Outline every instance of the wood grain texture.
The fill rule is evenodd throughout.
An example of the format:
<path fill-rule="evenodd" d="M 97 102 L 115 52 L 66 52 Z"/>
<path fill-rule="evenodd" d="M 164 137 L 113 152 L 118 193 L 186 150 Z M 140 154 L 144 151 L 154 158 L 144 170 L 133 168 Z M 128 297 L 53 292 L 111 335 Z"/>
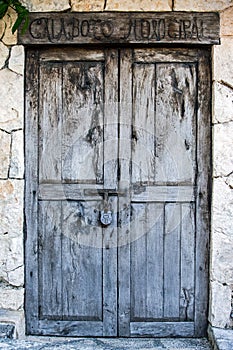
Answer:
<path fill-rule="evenodd" d="M 181 249 L 180 262 L 180 320 L 187 321 L 194 321 L 194 308 L 195 286 L 194 275 L 195 277 L 195 258 L 194 254 L 195 250 L 195 207 L 194 203 L 183 203 L 181 206 L 181 220 L 180 245 Z"/>
<path fill-rule="evenodd" d="M 63 73 L 61 65 L 49 65 L 40 67 L 40 79 L 39 124 L 39 137 L 40 141 L 39 154 L 39 160 L 40 164 L 39 169 L 39 178 L 40 182 L 48 181 L 48 182 L 61 180 L 61 170 L 62 162 L 61 164 L 62 142 L 62 118 L 63 114 L 62 105 L 62 77 Z"/>
<path fill-rule="evenodd" d="M 150 12 L 146 13 L 126 12 L 119 13 L 115 12 L 90 13 L 45 13 L 41 14 L 37 13 L 31 13 L 29 19 L 29 28 L 23 36 L 19 30 L 18 39 L 19 43 L 24 44 L 90 44 L 97 44 L 122 43 L 135 44 L 142 43 L 147 44 L 170 43 L 201 44 L 219 44 L 219 16 L 217 13 L 179 12 Z"/>
<path fill-rule="evenodd" d="M 68 63 L 64 64 L 63 89 L 63 121 L 62 175 L 62 179 L 68 182 L 75 182 L 79 181 L 83 182 L 102 183 L 103 179 L 103 67 L 101 63 L 87 61 L 85 62 Z"/>
<path fill-rule="evenodd" d="M 168 49 L 163 48 L 87 50 L 58 49 L 58 56 L 54 47 L 50 53 L 43 48 L 40 56 L 37 51 L 27 50 L 28 68 L 26 86 L 26 197 L 25 205 L 26 231 L 26 296 L 27 332 L 31 334 L 52 335 L 89 336 L 204 336 L 206 331 L 208 298 L 208 270 L 210 159 L 210 105 L 205 101 L 210 99 L 209 50 Z M 113 214 L 113 222 L 104 228 L 100 222 L 100 212 L 106 205 Z M 54 150 L 49 146 L 51 136 L 56 140 Z M 175 136 L 169 146 L 169 138 L 172 132 Z M 146 22 L 143 22 L 143 36 L 146 32 Z"/>
<path fill-rule="evenodd" d="M 139 322 L 135 322 L 131 323 L 131 332 L 132 336 L 143 337 L 147 336 L 148 337 L 193 337 L 194 331 L 194 323 L 192 322 L 152 322 L 145 323 Z"/>
<path fill-rule="evenodd" d="M 25 147 L 25 155 L 26 159 L 25 168 L 25 262 L 26 266 L 25 273 L 26 282 L 25 301 L 25 306 L 27 315 L 26 320 L 26 333 L 35 334 L 38 332 L 38 268 L 38 239 L 37 235 L 38 229 L 38 220 L 37 216 L 38 204 L 38 194 L 37 190 L 38 186 L 38 169 L 36 165 L 38 162 L 38 92 L 39 78 L 38 55 L 38 51 L 32 50 L 27 50 L 26 54 L 27 66 L 26 87 L 25 114 L 26 118 L 25 127 L 26 142 Z"/>
<path fill-rule="evenodd" d="M 155 112 L 154 108 L 155 100 L 155 65 L 135 64 L 133 71 L 133 114 L 132 137 L 132 181 L 133 183 L 149 181 L 153 181 L 155 174 Z"/>
<path fill-rule="evenodd" d="M 179 310 L 180 288 L 180 222 L 181 218 L 180 211 L 180 204 L 169 204 L 171 203 L 165 205 L 165 221 L 164 244 L 164 263 L 163 261 L 164 269 L 164 318 L 172 320 L 173 319 L 179 319 Z"/>
<path fill-rule="evenodd" d="M 178 182 L 189 182 L 193 183 L 195 178 L 195 151 L 196 129 L 195 125 L 196 121 L 196 100 L 197 96 L 196 87 L 196 68 L 194 64 L 171 63 L 165 64 L 157 64 L 156 71 L 157 82 L 156 87 L 156 120 L 155 124 L 156 142 L 156 172 L 155 177 L 158 182 L 164 181 L 167 183 L 175 181 Z M 159 117 L 163 114 L 163 118 Z"/>
<path fill-rule="evenodd" d="M 132 106 L 130 102 L 132 98 L 132 49 L 123 49 L 120 54 L 120 87 L 119 85 L 120 93 L 119 128 L 119 136 L 120 140 L 119 145 L 119 177 L 118 186 L 119 190 L 126 190 L 126 196 L 119 196 L 118 199 L 118 306 L 118 332 L 119 336 L 128 337 L 130 336 L 130 331 L 129 327 L 130 321 L 130 308 L 131 310 L 130 297 L 131 284 L 130 275 L 130 242 L 131 238 L 130 229 L 130 216 L 131 212 L 130 199 L 130 180 L 131 158 L 131 140 L 132 110 Z"/>
<path fill-rule="evenodd" d="M 62 281 L 63 277 L 62 272 L 62 227 L 61 202 L 42 201 L 44 202 L 39 202 L 39 234 L 38 232 L 39 240 L 39 302 L 40 318 L 59 318 L 63 313 L 63 302 Z"/>
<path fill-rule="evenodd" d="M 98 240 L 102 239 L 97 230 L 98 222 L 98 218 L 95 212 L 95 208 L 98 208 L 98 203 L 80 202 L 67 201 L 62 203 L 63 230 L 62 245 L 62 285 L 63 307 L 63 319 L 85 321 L 102 321 L 102 290 L 103 278 L 102 274 L 103 264 L 102 256 L 103 253 L 101 247 L 103 243 Z"/>
<path fill-rule="evenodd" d="M 163 286 L 164 282 L 163 259 L 164 250 L 163 249 L 164 221 L 164 213 L 163 204 L 149 203 L 145 205 L 137 204 L 133 204 L 133 211 L 136 213 L 135 216 L 140 217 L 140 224 L 135 228 L 142 232 L 136 233 L 140 238 L 131 243 L 130 259 L 131 259 L 130 267 L 131 275 L 131 320 L 135 321 L 139 319 L 146 322 L 152 319 L 163 319 Z"/>
<path fill-rule="evenodd" d="M 210 216 L 211 212 L 210 208 L 211 198 L 211 163 L 212 159 L 211 148 L 211 85 L 206 83 L 210 82 L 210 53 L 207 49 L 204 53 L 199 51 L 199 63 L 198 80 L 199 100 L 198 98 L 199 108 L 197 114 L 198 125 L 197 136 L 197 162 L 199 169 L 197 176 L 197 194 L 196 205 L 197 209 L 196 222 L 196 248 L 195 252 L 196 256 L 196 289 L 195 298 L 200 301 L 196 304 L 195 316 L 195 324 L 196 322 L 195 333 L 196 336 L 206 336 L 208 308 L 208 291 L 209 269 L 209 250 L 210 228 Z"/>

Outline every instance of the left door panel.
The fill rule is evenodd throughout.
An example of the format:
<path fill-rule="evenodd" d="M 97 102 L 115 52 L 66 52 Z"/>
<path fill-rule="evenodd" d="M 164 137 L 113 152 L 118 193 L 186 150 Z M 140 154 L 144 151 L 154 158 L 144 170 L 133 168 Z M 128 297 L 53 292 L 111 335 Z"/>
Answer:
<path fill-rule="evenodd" d="M 29 334 L 84 336 L 117 336 L 117 310 L 116 273 L 117 256 L 113 241 L 116 240 L 116 217 L 107 229 L 102 227 L 99 221 L 99 214 L 103 204 L 103 198 L 99 194 L 105 187 L 106 170 L 112 173 L 108 163 L 105 170 L 104 161 L 107 153 L 103 145 L 107 142 L 104 130 L 108 130 L 110 124 L 104 105 L 117 104 L 117 76 L 114 72 L 117 68 L 117 52 L 97 50 L 56 49 L 47 51 L 27 51 L 26 105 L 26 198 L 25 202 L 26 244 L 26 298 L 27 330 Z M 112 248 L 105 251 L 106 239 Z M 112 197 L 111 207 L 115 206 L 115 201 Z M 108 93 L 104 92 L 108 84 Z M 111 164 L 113 170 L 117 165 Z"/>

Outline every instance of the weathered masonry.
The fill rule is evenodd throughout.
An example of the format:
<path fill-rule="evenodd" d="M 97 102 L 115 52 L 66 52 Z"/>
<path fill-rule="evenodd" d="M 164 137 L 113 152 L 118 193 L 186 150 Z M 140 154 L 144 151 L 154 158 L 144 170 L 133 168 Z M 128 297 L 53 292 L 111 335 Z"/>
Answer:
<path fill-rule="evenodd" d="M 28 334 L 82 336 L 204 336 L 207 329 L 209 260 L 211 161 L 211 92 L 210 45 L 219 43 L 219 20 L 217 14 L 152 13 L 56 14 L 31 14 L 28 33 L 20 38 L 20 42 L 26 45 L 26 83 L 25 132 L 26 142 L 25 237 L 26 271 L 26 322 Z"/>

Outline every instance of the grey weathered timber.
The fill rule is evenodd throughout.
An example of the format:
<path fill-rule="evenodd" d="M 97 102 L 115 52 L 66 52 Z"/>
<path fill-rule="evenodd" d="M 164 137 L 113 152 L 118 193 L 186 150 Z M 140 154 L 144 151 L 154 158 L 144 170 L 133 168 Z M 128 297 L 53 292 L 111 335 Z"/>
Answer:
<path fill-rule="evenodd" d="M 209 260 L 209 246 L 210 222 L 211 184 L 211 165 L 212 157 L 210 145 L 211 135 L 211 89 L 206 87 L 206 82 L 210 80 L 210 55 L 208 51 L 201 53 L 199 50 L 199 73 L 198 88 L 199 94 L 198 103 L 199 107 L 197 111 L 197 161 L 198 169 L 196 183 L 197 181 L 196 204 L 197 209 L 196 216 L 196 247 L 195 251 L 196 259 L 196 264 L 195 268 L 196 272 L 195 281 L 196 288 L 195 297 L 196 302 L 195 319 L 196 324 L 195 329 L 195 335 L 199 336 L 203 334 L 203 330 L 207 328 L 208 300 Z M 205 169 L 204 171 L 200 171 L 200 169 Z"/>
<path fill-rule="evenodd" d="M 209 193 L 210 181 L 210 108 L 210 94 L 209 49 L 126 48 L 90 49 L 71 47 L 62 49 L 54 46 L 50 49 L 28 50 L 27 55 L 28 67 L 26 86 L 26 199 L 25 203 L 26 231 L 26 296 L 27 332 L 31 334 L 82 336 L 155 336 L 205 336 L 207 323 L 208 293 Z M 101 211 L 112 214 L 112 222 L 105 226 L 100 221 Z"/>
<path fill-rule="evenodd" d="M 105 51 L 106 66 L 105 75 L 105 93 L 104 116 L 104 189 L 117 189 L 118 153 L 118 125 L 117 121 L 118 111 L 118 50 L 110 49 Z M 103 299 L 103 316 L 104 320 L 103 330 L 103 334 L 107 336 L 117 336 L 117 214 L 118 208 L 117 197 L 106 198 L 109 204 L 109 208 L 114 214 L 113 220 L 112 224 L 103 229 L 103 260 L 104 264 L 103 271 L 103 288 L 104 292 Z"/>
<path fill-rule="evenodd" d="M 118 184 L 119 190 L 127 191 L 125 196 L 119 196 L 118 203 L 119 212 L 118 225 L 118 306 L 118 335 L 124 337 L 129 337 L 130 335 L 129 325 L 130 321 L 130 289 L 131 291 L 130 269 L 125 267 L 130 267 L 130 243 L 131 239 L 130 220 L 130 198 L 131 194 L 129 190 L 130 186 L 130 174 L 131 152 L 131 136 L 132 114 L 131 112 L 132 106 L 130 102 L 132 94 L 132 49 L 125 49 L 120 51 L 120 70 L 119 74 L 120 78 L 120 84 L 119 88 L 120 96 L 119 117 L 119 136 L 121 141 L 119 144 L 119 180 Z"/>
<path fill-rule="evenodd" d="M 28 311 L 26 317 L 26 330 L 28 333 L 35 334 L 38 332 L 38 292 L 39 288 L 38 269 L 38 220 L 37 216 L 38 204 L 38 169 L 36 165 L 38 162 L 38 91 L 39 77 L 38 56 L 38 51 L 34 50 L 28 50 L 26 54 L 27 66 L 26 90 L 25 111 L 26 116 L 25 129 L 25 133 L 27 136 L 27 141 L 25 145 L 25 156 L 26 160 L 25 167 L 25 261 L 26 265 L 25 276 L 26 280 L 25 303 L 25 307 Z"/>
<path fill-rule="evenodd" d="M 173 336 L 182 337 L 192 337 L 194 333 L 194 323 L 192 322 L 165 322 L 167 323 L 161 322 L 149 322 L 146 324 L 142 322 L 134 322 L 136 323 L 131 323 L 131 332 L 132 336 L 147 336 L 149 337 L 153 335 L 153 336 L 158 337 L 175 337 Z"/>
<path fill-rule="evenodd" d="M 159 12 L 137 13 L 116 12 L 90 13 L 72 13 L 31 13 L 29 19 L 29 26 L 27 32 L 23 35 L 19 33 L 18 41 L 22 44 L 83 44 L 136 43 L 156 44 L 161 43 L 209 44 L 219 44 L 219 15 L 216 13 Z"/>
<path fill-rule="evenodd" d="M 181 269 L 180 274 L 180 319 L 187 321 L 194 319 L 194 302 L 195 288 L 194 290 L 195 283 L 194 279 L 195 273 L 195 258 L 194 254 L 195 250 L 195 218 L 194 203 L 183 203 L 181 206 L 181 219 L 182 217 L 180 236 L 180 246 L 182 247 L 181 251 L 180 262 Z"/>
<path fill-rule="evenodd" d="M 38 230 L 39 248 L 39 308 L 40 318 L 58 318 L 62 313 L 62 297 L 63 299 L 62 288 L 63 279 L 62 270 L 62 230 L 61 201 L 40 201 L 38 211 L 39 220 L 38 221 L 39 226 Z"/>

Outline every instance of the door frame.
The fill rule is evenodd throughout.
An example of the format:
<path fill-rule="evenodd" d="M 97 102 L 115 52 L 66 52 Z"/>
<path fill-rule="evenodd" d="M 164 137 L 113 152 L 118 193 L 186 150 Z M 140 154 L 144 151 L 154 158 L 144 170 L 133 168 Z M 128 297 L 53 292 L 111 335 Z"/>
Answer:
<path fill-rule="evenodd" d="M 196 292 L 196 298 L 203 301 L 197 303 L 196 307 L 197 311 L 194 318 L 203 320 L 199 323 L 199 327 L 195 329 L 195 336 L 199 337 L 204 335 L 207 328 L 208 296 L 209 270 L 209 246 L 210 224 L 211 168 L 212 157 L 211 150 L 211 81 L 210 58 L 210 47 L 199 46 L 194 49 L 197 53 L 198 67 L 198 86 L 197 86 L 199 106 L 197 116 L 197 164 L 198 168 L 196 181 L 197 185 L 196 191 L 197 205 L 196 222 L 202 223 L 196 226 L 196 235 L 197 243 L 196 247 L 198 266 L 196 266 L 196 277 L 199 282 L 194 284 L 200 287 Z M 28 68 L 25 89 L 26 93 L 25 114 L 25 154 L 26 158 L 25 169 L 25 260 L 26 267 L 25 280 L 26 289 L 25 296 L 25 301 L 27 332 L 33 333 L 33 328 L 36 328 L 38 313 L 40 311 L 35 309 L 35 304 L 33 301 L 34 289 L 39 290 L 38 280 L 34 274 L 32 267 L 37 265 L 37 252 L 39 248 L 37 240 L 37 224 L 33 219 L 37 214 L 37 209 L 36 202 L 38 198 L 37 177 L 37 167 L 32 165 L 37 157 L 37 148 L 38 136 L 37 131 L 38 109 L 38 98 L 37 94 L 39 77 L 37 62 L 38 62 L 40 49 L 38 47 L 26 49 L 26 67 Z M 124 247 L 120 247 L 121 254 L 128 260 L 128 253 Z M 166 51 L 174 50 L 179 51 L 179 46 L 172 46 L 174 47 L 160 48 Z M 198 254 L 198 247 L 205 247 L 206 255 Z M 134 336 L 140 336 L 140 332 L 135 331 Z M 207 89 L 205 80 L 208 80 L 209 84 Z M 124 321 L 120 326 L 124 329 Z M 159 51 L 160 46 L 156 46 Z M 27 310 L 31 310 L 30 315 Z M 187 331 L 187 336 L 191 336 Z M 125 337 L 130 335 L 125 333 Z M 34 239 L 31 238 L 33 233 Z M 203 236 L 203 232 L 207 233 Z M 205 296 L 203 299 L 203 292 Z"/>

